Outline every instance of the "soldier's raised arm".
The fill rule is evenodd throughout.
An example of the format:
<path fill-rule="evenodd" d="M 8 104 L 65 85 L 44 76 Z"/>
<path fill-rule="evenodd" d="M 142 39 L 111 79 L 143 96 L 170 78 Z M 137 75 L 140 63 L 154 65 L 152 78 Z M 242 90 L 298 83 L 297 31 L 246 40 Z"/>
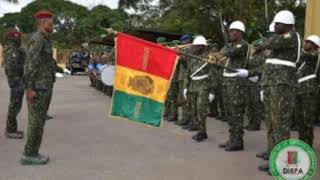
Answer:
<path fill-rule="evenodd" d="M 228 45 L 221 50 L 221 53 L 225 56 L 229 57 L 233 57 L 246 56 L 248 49 L 248 44 L 247 44 L 243 42 L 234 46 L 230 45 Z"/>

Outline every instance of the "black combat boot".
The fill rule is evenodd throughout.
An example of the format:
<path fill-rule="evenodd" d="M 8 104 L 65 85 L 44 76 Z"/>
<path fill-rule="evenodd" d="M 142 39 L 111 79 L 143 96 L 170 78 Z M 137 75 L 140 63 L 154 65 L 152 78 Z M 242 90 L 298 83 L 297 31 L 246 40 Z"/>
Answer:
<path fill-rule="evenodd" d="M 53 117 L 48 115 L 46 115 L 45 120 L 49 120 L 53 119 Z"/>
<path fill-rule="evenodd" d="M 169 115 L 164 115 L 163 118 L 163 120 L 168 121 L 169 120 L 171 116 Z"/>
<path fill-rule="evenodd" d="M 170 116 L 170 119 L 169 117 L 168 122 L 174 122 L 178 121 L 178 116 Z"/>
<path fill-rule="evenodd" d="M 260 127 L 249 126 L 249 125 L 243 128 L 249 131 L 259 131 L 260 129 Z"/>
<path fill-rule="evenodd" d="M 183 126 L 182 125 L 182 129 L 188 130 L 186 129 L 188 129 L 193 125 L 192 121 L 189 121 L 188 124 L 187 124 Z"/>
<path fill-rule="evenodd" d="M 191 132 L 197 131 L 198 129 L 193 123 L 187 130 Z"/>
<path fill-rule="evenodd" d="M 219 144 L 220 149 L 221 148 L 224 148 L 230 144 L 230 141 L 226 141 L 226 142 Z"/>
<path fill-rule="evenodd" d="M 268 161 L 269 161 L 269 157 L 270 155 L 271 154 L 267 153 L 262 157 L 263 160 Z"/>
<path fill-rule="evenodd" d="M 208 138 L 206 133 L 202 133 L 198 132 L 197 134 L 192 137 L 193 140 L 197 142 L 201 142 L 207 139 Z"/>
<path fill-rule="evenodd" d="M 261 158 L 261 159 L 269 152 L 267 151 L 263 151 L 265 152 L 261 152 L 257 154 L 256 155 L 257 158 Z"/>
<path fill-rule="evenodd" d="M 188 120 L 182 119 L 184 120 L 179 120 L 174 123 L 178 125 L 180 126 L 184 126 L 188 124 L 190 122 Z"/>
<path fill-rule="evenodd" d="M 225 151 L 231 152 L 232 151 L 240 151 L 244 150 L 244 148 L 243 143 L 231 143 L 225 147 Z"/>
<path fill-rule="evenodd" d="M 218 114 L 217 113 L 213 113 L 213 112 L 206 115 L 209 117 L 214 118 L 218 116 Z"/>
<path fill-rule="evenodd" d="M 267 164 L 262 165 L 258 166 L 258 170 L 260 171 L 267 172 L 269 171 L 269 165 Z"/>

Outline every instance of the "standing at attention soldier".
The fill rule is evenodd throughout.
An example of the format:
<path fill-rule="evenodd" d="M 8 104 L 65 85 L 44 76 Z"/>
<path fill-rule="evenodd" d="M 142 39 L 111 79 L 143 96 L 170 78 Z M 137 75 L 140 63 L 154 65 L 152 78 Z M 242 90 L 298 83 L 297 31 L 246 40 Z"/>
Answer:
<path fill-rule="evenodd" d="M 23 139 L 23 131 L 18 131 L 17 116 L 20 111 L 22 107 L 23 98 L 24 92 L 23 79 L 23 68 L 25 61 L 26 55 L 25 51 L 21 46 L 21 33 L 14 29 L 8 32 L 6 36 L 7 40 L 7 47 L 4 53 L 5 73 L 7 77 L 10 90 L 10 101 L 8 113 L 7 118 L 7 123 L 6 130 L 5 134 L 7 138 L 16 139 Z"/>
<path fill-rule="evenodd" d="M 53 85 L 55 81 L 55 76 L 56 64 L 53 58 L 53 49 L 51 37 L 51 33 L 53 32 L 53 14 L 46 11 L 39 11 L 34 16 L 36 19 L 38 27 L 37 31 L 34 33 L 28 45 L 27 56 L 24 71 L 24 82 L 27 93 L 28 109 L 29 113 L 27 141 L 24 149 L 24 153 L 21 159 L 21 164 L 26 165 L 41 165 L 49 163 L 49 157 L 44 155 L 39 154 L 39 150 L 42 140 L 47 111 L 47 105 L 51 98 Z"/>

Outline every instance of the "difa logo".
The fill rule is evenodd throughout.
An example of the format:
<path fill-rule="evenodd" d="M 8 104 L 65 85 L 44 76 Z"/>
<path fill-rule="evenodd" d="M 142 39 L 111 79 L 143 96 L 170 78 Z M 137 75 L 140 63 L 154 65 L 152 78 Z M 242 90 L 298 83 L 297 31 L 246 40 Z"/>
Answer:
<path fill-rule="evenodd" d="M 271 154 L 269 163 L 270 171 L 274 178 L 278 180 L 310 180 L 314 174 L 316 170 L 317 164 L 317 160 L 316 155 L 313 149 L 307 144 L 299 140 L 290 139 L 282 142 L 277 145 L 273 150 Z"/>
<path fill-rule="evenodd" d="M 296 151 L 287 151 L 287 167 L 284 167 L 283 170 L 283 174 L 299 175 L 304 174 L 303 169 L 301 168 L 299 168 L 298 163 L 298 152 Z"/>

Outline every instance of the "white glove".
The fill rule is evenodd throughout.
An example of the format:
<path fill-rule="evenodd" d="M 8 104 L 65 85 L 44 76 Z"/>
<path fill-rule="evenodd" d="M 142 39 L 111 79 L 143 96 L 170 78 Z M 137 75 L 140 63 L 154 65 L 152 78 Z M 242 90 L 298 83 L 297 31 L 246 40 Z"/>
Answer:
<path fill-rule="evenodd" d="M 215 95 L 210 93 L 208 99 L 210 103 L 215 99 Z"/>
<path fill-rule="evenodd" d="M 244 69 L 235 69 L 238 71 L 237 76 L 243 78 L 249 77 L 248 76 L 249 73 L 248 70 Z"/>
<path fill-rule="evenodd" d="M 252 82 L 256 83 L 259 79 L 259 76 L 255 76 L 247 78 Z"/>
<path fill-rule="evenodd" d="M 260 91 L 260 99 L 262 103 L 264 100 L 264 95 L 263 91 L 264 90 Z"/>
<path fill-rule="evenodd" d="M 186 101 L 187 97 L 187 89 L 184 89 L 183 91 L 183 95 Z"/>
<path fill-rule="evenodd" d="M 72 73 L 67 69 L 63 69 L 63 72 L 70 75 Z"/>
<path fill-rule="evenodd" d="M 63 78 L 64 77 L 63 74 L 59 73 L 57 73 L 54 75 L 58 78 Z"/>

